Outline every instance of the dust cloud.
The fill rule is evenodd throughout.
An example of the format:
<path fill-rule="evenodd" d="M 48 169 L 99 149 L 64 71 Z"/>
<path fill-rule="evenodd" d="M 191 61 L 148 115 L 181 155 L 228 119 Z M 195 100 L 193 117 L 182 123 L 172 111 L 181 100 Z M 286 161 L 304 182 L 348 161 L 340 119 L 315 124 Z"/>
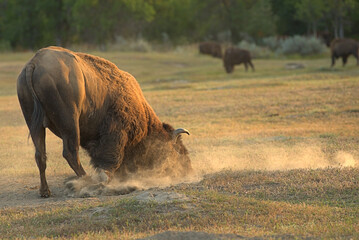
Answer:
<path fill-rule="evenodd" d="M 109 181 L 105 178 L 101 177 L 101 171 L 94 171 L 88 176 L 78 178 L 68 179 L 65 183 L 67 196 L 74 197 L 90 197 L 102 195 L 106 196 L 115 195 L 121 195 L 128 194 L 136 190 L 144 190 L 154 188 L 163 188 L 181 183 L 199 181 L 200 179 L 196 173 L 192 173 L 184 177 L 172 176 L 162 176 L 157 172 L 142 170 L 134 174 L 130 174 L 125 181 L 115 177 Z"/>
<path fill-rule="evenodd" d="M 291 145 L 291 146 L 275 144 L 259 144 L 235 148 L 225 147 L 212 148 L 209 153 L 202 151 L 196 155 L 195 160 L 193 163 L 193 168 L 200 172 L 202 175 L 225 170 L 257 170 L 270 171 L 281 170 L 304 169 L 314 169 L 332 167 L 357 167 L 359 164 L 359 160 L 354 157 L 353 154 L 343 151 L 339 151 L 329 154 L 324 152 L 320 144 L 306 143 L 300 143 L 302 144 Z"/>
<path fill-rule="evenodd" d="M 135 174 L 129 174 L 125 180 L 121 180 L 117 178 L 108 181 L 106 174 L 102 171 L 94 171 L 88 176 L 80 178 L 71 179 L 66 182 L 67 195 L 74 197 L 87 197 L 103 195 L 118 195 L 127 194 L 137 190 L 144 190 L 154 188 L 163 188 L 181 183 L 199 182 L 206 174 L 210 174 L 226 170 L 240 171 L 241 170 L 258 170 L 269 171 L 299 169 L 314 169 L 332 167 L 359 167 L 359 160 L 351 153 L 341 151 L 325 153 L 321 144 L 311 142 L 309 143 L 289 144 L 268 143 L 250 144 L 246 146 L 197 146 L 197 149 L 192 150 L 190 154 L 192 162 L 193 172 L 184 177 L 176 175 L 163 174 L 173 165 L 173 169 L 169 172 L 175 172 L 177 167 L 173 162 L 170 156 L 161 168 L 159 165 L 155 170 L 140 170 Z"/>

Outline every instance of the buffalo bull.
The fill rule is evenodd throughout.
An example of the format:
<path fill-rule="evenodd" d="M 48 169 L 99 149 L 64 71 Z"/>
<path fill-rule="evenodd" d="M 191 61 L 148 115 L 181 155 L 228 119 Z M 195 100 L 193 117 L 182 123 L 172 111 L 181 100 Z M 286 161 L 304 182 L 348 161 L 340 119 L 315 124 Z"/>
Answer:
<path fill-rule="evenodd" d="M 192 170 L 187 148 L 182 143 L 181 134 L 190 132 L 183 128 L 175 129 L 168 124 L 161 122 L 156 114 L 144 97 L 139 85 L 133 76 L 126 72 L 120 70 L 112 63 L 102 58 L 57 47 L 50 47 L 39 50 L 36 54 L 24 67 L 18 78 L 17 85 L 17 92 L 22 111 L 35 147 L 35 158 L 40 174 L 40 196 L 49 198 L 50 192 L 45 175 L 46 163 L 45 136 L 45 128 L 49 129 L 63 141 L 63 156 L 78 177 L 87 175 L 79 160 L 79 146 L 83 147 L 89 154 L 92 166 L 108 175 L 109 179 L 115 174 L 122 175 L 131 172 L 135 172 L 141 167 L 151 170 L 170 156 L 173 161 L 174 169 L 178 170 L 177 176 L 183 176 Z"/>
<path fill-rule="evenodd" d="M 230 47 L 226 49 L 223 61 L 224 66 L 227 73 L 232 73 L 234 69 L 234 66 L 242 63 L 246 66 L 245 67 L 246 72 L 248 68 L 248 64 L 250 65 L 253 71 L 254 71 L 254 67 L 251 61 L 251 56 L 250 52 L 246 50 L 233 47 Z"/>
<path fill-rule="evenodd" d="M 222 58 L 222 54 L 221 45 L 219 43 L 213 42 L 203 42 L 199 44 L 199 52 L 202 54 L 207 54 L 217 58 Z"/>
<path fill-rule="evenodd" d="M 335 39 L 331 42 L 330 46 L 331 50 L 331 59 L 332 61 L 331 66 L 332 68 L 335 64 L 335 60 L 341 57 L 342 58 L 343 66 L 345 66 L 347 59 L 350 55 L 353 55 L 357 60 L 357 65 L 359 65 L 359 61 L 358 54 L 359 46 L 358 42 L 353 39 Z"/>

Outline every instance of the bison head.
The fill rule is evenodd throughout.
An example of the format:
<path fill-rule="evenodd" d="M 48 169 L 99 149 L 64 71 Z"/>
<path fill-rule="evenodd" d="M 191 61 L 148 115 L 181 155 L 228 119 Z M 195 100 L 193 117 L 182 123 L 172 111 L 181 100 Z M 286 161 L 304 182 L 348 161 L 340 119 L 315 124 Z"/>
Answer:
<path fill-rule="evenodd" d="M 188 130 L 181 128 L 175 130 L 170 124 L 163 123 L 159 132 L 150 134 L 130 152 L 128 156 L 125 156 L 123 164 L 118 170 L 117 175 L 122 178 L 126 178 L 127 173 L 134 173 L 143 171 L 148 172 L 152 175 L 161 176 L 178 177 L 182 177 L 191 173 L 192 171 L 191 161 L 188 155 L 188 151 L 183 144 L 181 134 L 185 133 L 189 135 Z"/>
<path fill-rule="evenodd" d="M 163 164 L 162 169 L 166 172 L 171 175 L 178 176 L 184 176 L 192 171 L 191 163 L 190 159 L 188 155 L 188 151 L 184 145 L 183 145 L 181 133 L 182 134 L 184 133 L 189 135 L 190 134 L 188 130 L 181 128 L 175 130 L 173 127 L 165 123 L 162 124 L 162 125 L 167 134 L 164 135 L 170 136 L 170 138 L 166 137 L 166 139 L 161 148 L 156 149 L 162 149 L 159 155 L 160 159 L 158 163 Z"/>
<path fill-rule="evenodd" d="M 232 60 L 233 58 L 233 53 L 231 48 L 227 49 L 226 49 L 223 60 L 223 64 L 227 73 L 232 73 L 234 69 L 234 65 Z"/>
<path fill-rule="evenodd" d="M 227 73 L 232 73 L 234 68 L 234 66 L 229 64 L 224 64 L 225 69 Z"/>

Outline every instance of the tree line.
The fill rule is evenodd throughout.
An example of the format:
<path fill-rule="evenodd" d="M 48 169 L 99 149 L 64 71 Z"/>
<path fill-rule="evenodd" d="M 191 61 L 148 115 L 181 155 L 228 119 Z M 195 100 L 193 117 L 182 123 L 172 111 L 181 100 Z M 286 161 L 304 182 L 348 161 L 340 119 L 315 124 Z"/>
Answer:
<path fill-rule="evenodd" d="M 257 41 L 267 36 L 317 35 L 323 32 L 329 33 L 334 37 L 356 37 L 358 33 L 359 19 L 359 0 L 194 0 L 31 0 L 0 0 L 0 44 L 8 46 L 12 49 L 34 49 L 49 45 L 67 46 L 73 44 L 82 44 L 105 45 L 115 41 L 119 37 L 130 39 L 142 38 L 152 42 L 162 43 L 183 44 L 207 40 L 238 42 L 242 40 Z"/>

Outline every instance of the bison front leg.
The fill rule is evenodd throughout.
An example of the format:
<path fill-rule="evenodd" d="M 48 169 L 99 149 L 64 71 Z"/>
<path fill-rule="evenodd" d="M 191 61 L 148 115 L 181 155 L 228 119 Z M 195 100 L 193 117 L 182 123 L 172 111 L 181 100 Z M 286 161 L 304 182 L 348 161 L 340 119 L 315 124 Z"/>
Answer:
<path fill-rule="evenodd" d="M 357 61 L 357 65 L 359 65 L 359 55 L 358 57 L 359 53 L 359 48 L 358 51 L 354 52 L 354 54 L 353 54 Z"/>
<path fill-rule="evenodd" d="M 105 170 L 101 168 L 97 168 L 95 172 L 96 172 L 97 181 L 103 183 L 108 183 L 113 179 L 114 175 L 114 171 L 111 171 Z"/>
<path fill-rule="evenodd" d="M 336 58 L 333 54 L 331 57 L 331 66 L 332 68 L 335 64 L 335 60 Z"/>
<path fill-rule="evenodd" d="M 342 59 L 343 67 L 346 65 L 348 56 L 343 56 Z"/>
<path fill-rule="evenodd" d="M 91 157 L 91 164 L 96 170 L 97 175 L 101 175 L 102 182 L 109 182 L 114 176 L 115 172 L 119 169 L 122 164 L 124 158 L 125 150 L 125 146 L 127 145 L 128 141 L 127 133 L 125 131 L 115 132 L 103 135 L 96 143 L 92 144 L 90 148 L 86 148 Z M 107 128 L 103 130 L 107 132 Z"/>

